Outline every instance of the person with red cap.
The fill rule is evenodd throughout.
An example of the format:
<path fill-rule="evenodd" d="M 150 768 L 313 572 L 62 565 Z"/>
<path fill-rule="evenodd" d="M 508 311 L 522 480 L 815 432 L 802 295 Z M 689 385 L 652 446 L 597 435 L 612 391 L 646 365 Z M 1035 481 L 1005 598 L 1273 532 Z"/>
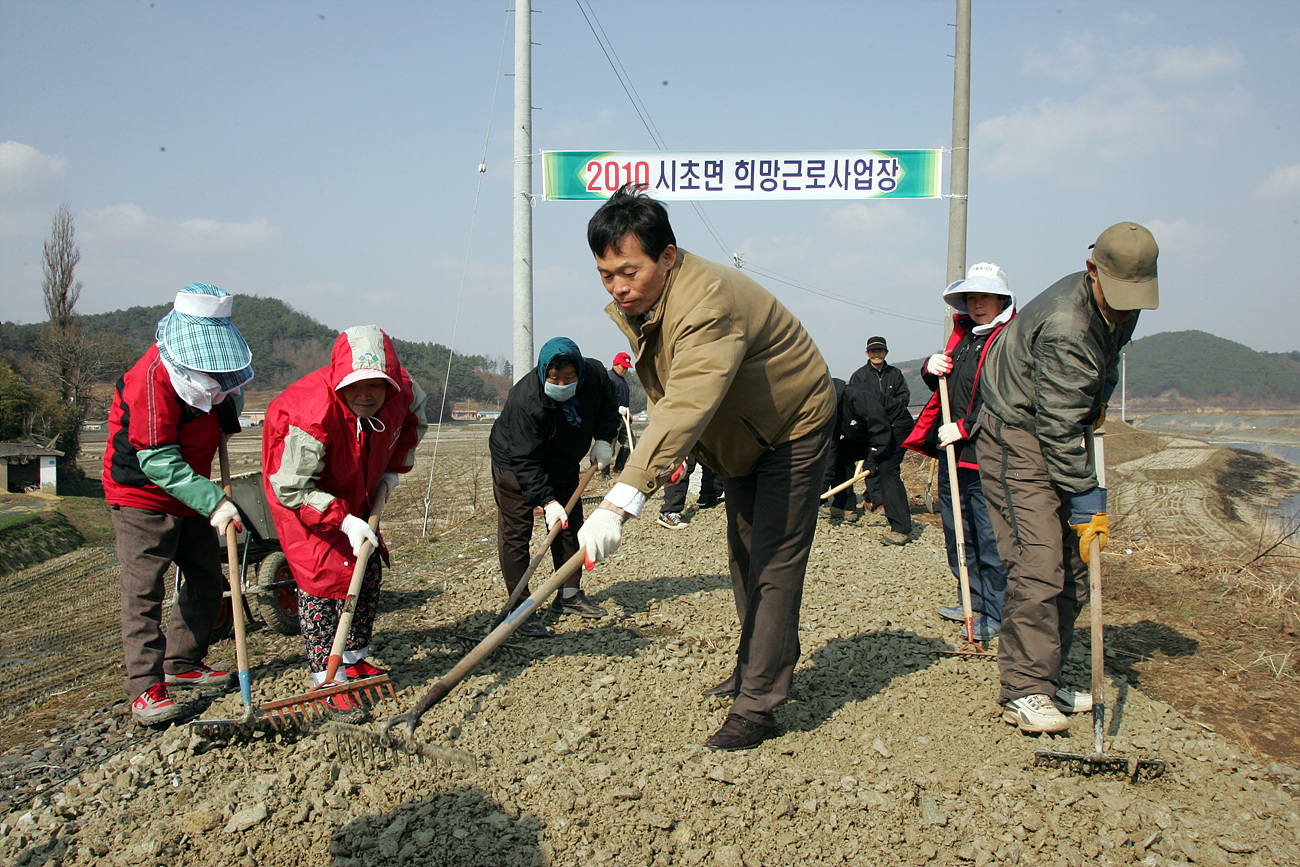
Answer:
<path fill-rule="evenodd" d="M 1083 270 L 1065 277 L 1034 298 L 1010 321 L 987 355 L 979 391 L 983 401 L 976 443 L 981 480 L 1007 579 L 998 653 L 1003 720 L 1027 733 L 1059 732 L 1069 728 L 1065 714 L 1091 711 L 1092 695 L 1067 689 L 1060 674 L 1071 645 L 1076 617 L 1089 598 L 1087 557 L 1094 537 L 1104 547 L 1108 533 L 1106 489 L 1101 487 L 1086 436 L 1101 425 L 1108 396 L 1117 381 L 1119 353 L 1132 336 L 1141 310 L 1158 307 L 1157 245 L 1150 231 L 1136 223 L 1122 222 L 1107 228 L 1098 238 Z"/>
<path fill-rule="evenodd" d="M 203 664 L 220 611 L 225 583 L 219 539 L 233 521 L 238 529 L 238 510 L 209 476 L 221 439 L 240 430 L 241 389 L 253 378 L 251 350 L 231 320 L 234 296 L 208 283 L 193 283 L 176 295 L 173 309 L 159 321 L 154 345 L 117 382 L 110 409 L 102 481 L 116 535 L 117 554 L 120 564 L 122 639 L 126 672 L 125 686 L 136 722 L 154 726 L 183 716 L 187 708 L 173 700 L 171 690 L 225 685 L 231 681 L 229 672 L 215 670 Z M 161 624 L 167 574 L 175 563 L 181 576 L 164 635 Z"/>
<path fill-rule="evenodd" d="M 426 433 L 425 392 L 401 366 L 391 339 L 376 325 L 349 327 L 335 339 L 330 364 L 311 373 L 289 386 L 269 404 L 263 433 L 262 454 L 265 491 L 281 546 L 298 586 L 299 621 L 314 685 L 325 682 L 328 660 L 354 568 L 364 542 L 369 541 L 380 555 L 369 558 L 337 680 L 359 679 L 387 673 L 368 661 L 381 583 L 381 563 L 390 560 L 381 534 L 374 533 L 367 522 L 378 488 L 383 484 L 390 496 L 400 476 L 414 468 L 415 448 Z M 363 720 L 368 714 L 355 698 L 340 694 L 328 699 L 336 718 L 349 723 Z"/>
<path fill-rule="evenodd" d="M 625 378 L 628 371 L 633 365 L 631 357 L 625 352 L 618 352 L 614 358 L 608 374 L 620 415 L 620 425 L 614 444 L 616 454 L 613 464 L 613 474 L 621 473 L 631 452 L 631 445 L 629 441 L 628 430 L 630 426 L 630 388 Z M 611 479 L 610 468 L 602 470 L 602 479 L 607 481 Z"/>

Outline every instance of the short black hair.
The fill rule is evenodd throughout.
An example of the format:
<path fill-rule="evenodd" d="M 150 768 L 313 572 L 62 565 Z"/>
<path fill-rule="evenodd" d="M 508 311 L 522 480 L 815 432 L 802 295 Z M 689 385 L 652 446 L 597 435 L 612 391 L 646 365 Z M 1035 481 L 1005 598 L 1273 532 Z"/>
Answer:
<path fill-rule="evenodd" d="M 638 237 L 643 252 L 657 261 L 668 245 L 676 245 L 675 237 L 664 205 L 645 194 L 642 189 L 633 184 L 627 184 L 615 192 L 597 211 L 589 221 L 587 232 L 589 247 L 595 256 L 600 257 L 612 249 L 617 249 L 623 238 L 630 233 Z"/>

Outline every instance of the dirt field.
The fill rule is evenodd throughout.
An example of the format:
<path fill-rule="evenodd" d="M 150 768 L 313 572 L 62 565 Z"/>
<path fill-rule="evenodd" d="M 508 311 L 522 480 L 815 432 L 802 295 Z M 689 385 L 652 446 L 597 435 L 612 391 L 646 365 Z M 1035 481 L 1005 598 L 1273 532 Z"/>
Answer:
<path fill-rule="evenodd" d="M 803 656 L 791 701 L 778 711 L 783 735 L 745 754 L 713 754 L 701 746 L 726 714 L 727 703 L 698 695 L 728 671 L 736 634 L 719 509 L 698 512 L 684 531 L 663 530 L 647 518 L 631 523 L 621 552 L 586 578 L 587 591 L 611 613 L 601 621 L 553 620 L 554 638 L 513 639 L 426 717 L 419 736 L 475 755 L 476 769 L 344 760 L 322 731 L 216 743 L 179 726 L 157 734 L 131 725 L 119 692 L 113 568 L 102 551 L 84 550 L 4 580 L 0 597 L 0 682 L 6 696 L 62 660 L 62 676 L 3 708 L 0 861 L 18 864 L 154 864 L 719 865 L 991 863 L 1295 864 L 1300 858 L 1296 637 L 1295 550 L 1288 540 L 1249 563 L 1286 531 L 1249 523 L 1264 498 L 1295 484 L 1294 473 L 1264 459 L 1117 430 L 1107 441 L 1117 519 L 1106 557 L 1109 753 L 1168 761 L 1164 778 L 1138 783 L 1034 766 L 1035 750 L 1092 751 L 1091 719 L 1076 719 L 1066 737 L 1030 739 L 1000 721 L 995 704 L 996 667 L 987 661 L 940 655 L 959 638 L 933 611 L 953 598 L 937 517 L 923 513 L 924 469 L 909 463 L 918 529 L 914 543 L 900 550 L 881 546 L 882 520 L 820 525 L 802 615 Z M 490 485 L 482 431 L 460 432 L 441 441 L 424 538 L 426 468 L 400 488 L 386 530 L 395 549 L 373 647 L 400 690 L 374 710 L 380 720 L 405 710 L 488 630 L 503 596 L 495 561 Z M 308 685 L 298 640 L 261 628 L 249 636 L 257 702 L 298 692 Z M 1066 675 L 1077 686 L 1088 684 L 1086 611 Z M 238 715 L 237 694 L 196 701 L 206 718 Z M 19 641 L 46 649 L 26 670 L 9 665 Z M 210 661 L 230 666 L 233 650 L 222 643 Z M 253 443 L 235 450 L 237 465 L 254 461 Z"/>

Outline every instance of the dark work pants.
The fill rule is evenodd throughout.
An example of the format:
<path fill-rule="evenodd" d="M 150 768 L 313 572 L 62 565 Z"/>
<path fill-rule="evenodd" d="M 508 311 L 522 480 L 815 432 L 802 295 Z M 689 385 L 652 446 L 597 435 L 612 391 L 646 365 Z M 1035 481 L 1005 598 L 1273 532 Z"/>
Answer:
<path fill-rule="evenodd" d="M 698 501 L 701 505 L 714 504 L 723 497 L 724 487 L 721 478 L 706 466 L 699 464 L 693 456 L 688 456 L 686 461 L 687 467 L 678 481 L 664 486 L 664 497 L 660 513 L 681 513 L 685 509 L 690 476 L 699 465 L 702 472 Z"/>
<path fill-rule="evenodd" d="M 498 553 L 500 566 L 508 594 L 512 592 L 526 571 L 531 558 L 529 547 L 534 529 L 534 505 L 524 501 L 521 489 L 513 472 L 493 466 L 493 493 L 498 511 Z M 557 570 L 578 551 L 577 532 L 583 524 L 582 504 L 580 500 L 569 514 L 568 529 L 562 530 L 551 547 L 553 564 Z M 571 476 L 550 479 L 554 492 L 563 505 L 573 493 L 579 480 L 578 468 L 576 463 Z M 580 584 L 581 570 L 578 570 L 564 585 L 577 588 Z"/>
<path fill-rule="evenodd" d="M 829 447 L 825 473 L 822 485 L 822 493 L 848 480 L 853 476 L 856 462 L 852 457 L 852 451 L 844 447 L 843 443 L 837 442 L 838 436 L 832 435 Z M 833 495 L 828 504 L 834 508 L 849 510 L 856 508 L 856 494 L 851 486 Z"/>
<path fill-rule="evenodd" d="M 905 456 L 905 450 L 897 447 L 889 456 L 878 462 L 878 471 L 867 478 L 869 483 L 873 477 L 877 478 L 878 492 L 870 492 L 873 505 L 883 505 L 886 515 L 892 531 L 910 536 L 912 524 L 907 492 L 901 479 L 901 464 Z"/>
<path fill-rule="evenodd" d="M 1031 694 L 1051 695 L 1061 685 L 1062 662 L 1069 654 L 1076 617 L 1088 598 L 1088 570 L 1079 553 L 1077 535 L 1069 525 L 1069 497 L 1051 483 L 1038 440 L 1033 434 L 1011 427 L 985 409 L 980 413 L 981 435 L 976 439 L 982 485 L 1008 579 L 998 653 L 1001 683 L 1000 704 Z"/>
<path fill-rule="evenodd" d="M 750 475 L 725 479 L 729 563 L 740 634 L 734 674 L 739 691 L 730 712 L 761 725 L 774 725 L 773 709 L 787 698 L 800 651 L 798 628 L 803 585 L 813 538 L 832 425 L 764 454 Z"/>
<path fill-rule="evenodd" d="M 121 565 L 121 631 L 126 674 L 124 686 L 131 701 L 164 680 L 164 674 L 179 674 L 196 669 L 206 656 L 214 624 L 220 612 L 225 585 L 217 536 L 206 517 L 180 516 L 116 505 L 110 513 L 116 533 L 116 553 Z M 161 619 L 167 581 L 174 562 L 183 577 L 175 596 L 164 636 Z"/>
<path fill-rule="evenodd" d="M 958 466 L 957 477 L 964 534 L 966 562 L 970 588 L 972 610 L 977 614 L 982 613 L 1000 622 L 1003 618 L 1007 574 L 997 548 L 997 540 L 986 503 L 978 470 Z M 941 516 L 944 529 L 949 564 L 954 576 L 960 578 L 947 459 L 943 454 L 939 457 L 937 481 Z"/>
<path fill-rule="evenodd" d="M 631 453 L 631 448 L 628 439 L 628 431 L 627 426 L 620 417 L 620 425 L 614 443 L 614 449 L 616 456 L 613 463 L 612 470 L 616 475 L 622 472 Z"/>

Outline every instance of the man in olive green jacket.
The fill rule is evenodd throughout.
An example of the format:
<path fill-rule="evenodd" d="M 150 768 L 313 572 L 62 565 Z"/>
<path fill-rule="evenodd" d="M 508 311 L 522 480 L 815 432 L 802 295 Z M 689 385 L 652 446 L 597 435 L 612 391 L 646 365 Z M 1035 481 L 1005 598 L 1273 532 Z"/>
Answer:
<path fill-rule="evenodd" d="M 799 321 L 767 291 L 743 274 L 679 250 L 664 208 L 656 201 L 625 187 L 604 204 L 588 224 L 588 239 L 604 285 L 614 299 L 606 310 L 631 343 L 638 376 L 651 403 L 650 419 L 619 480 L 579 533 L 590 566 L 617 550 L 624 519 L 638 516 L 645 501 L 691 452 L 724 479 L 730 570 L 741 633 L 733 674 L 705 693 L 735 697 L 727 722 L 706 744 L 713 749 L 747 749 L 776 733 L 773 709 L 785 700 L 799 655 L 798 617 L 835 407 L 833 383 L 821 354 Z"/>

